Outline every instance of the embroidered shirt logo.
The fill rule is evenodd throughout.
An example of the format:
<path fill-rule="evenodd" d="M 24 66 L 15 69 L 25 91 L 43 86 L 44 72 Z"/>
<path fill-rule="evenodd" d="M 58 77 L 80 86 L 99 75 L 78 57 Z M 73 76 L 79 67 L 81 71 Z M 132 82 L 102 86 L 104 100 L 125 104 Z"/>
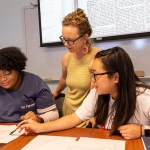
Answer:
<path fill-rule="evenodd" d="M 27 105 L 27 104 L 23 106 L 21 106 L 21 109 L 25 109 L 34 107 L 35 105 L 35 103 L 34 103 Z"/>

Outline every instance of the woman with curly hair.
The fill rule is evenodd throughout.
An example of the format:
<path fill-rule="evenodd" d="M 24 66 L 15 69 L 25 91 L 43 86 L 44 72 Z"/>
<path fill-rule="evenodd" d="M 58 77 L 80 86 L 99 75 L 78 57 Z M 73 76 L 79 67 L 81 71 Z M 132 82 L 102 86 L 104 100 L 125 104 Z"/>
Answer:
<path fill-rule="evenodd" d="M 101 51 L 97 53 L 93 62 L 91 72 L 95 88 L 93 88 L 83 102 L 81 106 L 77 109 L 75 113 L 63 117 L 57 120 L 48 123 L 40 124 L 31 120 L 26 120 L 26 124 L 22 125 L 21 129 L 25 128 L 25 133 L 27 134 L 31 131 L 38 133 L 41 132 L 49 132 L 68 129 L 72 128 L 85 121 L 93 117 L 94 117 L 97 125 L 100 129 L 110 130 L 110 135 L 118 134 L 122 135 L 126 139 L 135 139 L 140 137 L 144 135 L 144 129 L 150 129 L 150 87 L 144 83 L 140 81 L 134 72 L 134 68 L 131 60 L 128 54 L 120 47 L 114 47 L 109 49 Z M 17 125 L 20 126 L 24 121 Z"/>
<path fill-rule="evenodd" d="M 92 46 L 92 40 L 88 39 L 91 35 L 92 33 L 92 29 L 88 19 L 86 15 L 82 9 L 78 8 L 76 11 L 69 14 L 63 19 L 62 24 L 62 35 L 58 38 L 63 42 L 64 46 L 68 49 L 68 52 L 63 55 L 62 60 L 62 75 L 61 75 L 59 83 L 55 91 L 52 92 L 52 93 L 55 99 L 67 86 L 68 88 L 66 92 L 64 101 L 63 106 L 63 116 L 73 113 L 82 103 L 84 99 L 87 95 L 89 92 L 91 84 L 91 79 L 90 70 L 91 66 L 90 63 L 95 54 L 99 51 L 99 49 L 95 47 Z"/>
<path fill-rule="evenodd" d="M 0 111 L 0 122 L 18 122 L 22 120 L 29 119 L 29 118 L 34 120 L 38 122 L 48 122 L 53 120 L 58 119 L 58 112 L 54 103 L 53 98 L 53 97 L 50 90 L 44 81 L 39 77 L 38 76 L 28 72 L 23 71 L 25 68 L 27 59 L 25 55 L 23 54 L 19 48 L 15 47 L 5 47 L 7 48 L 0 49 Z"/>

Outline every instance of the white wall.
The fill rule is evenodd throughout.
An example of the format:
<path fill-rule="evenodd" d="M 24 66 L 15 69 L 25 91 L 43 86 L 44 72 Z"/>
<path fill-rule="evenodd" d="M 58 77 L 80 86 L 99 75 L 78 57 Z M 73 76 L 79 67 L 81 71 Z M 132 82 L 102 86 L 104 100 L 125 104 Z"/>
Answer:
<path fill-rule="evenodd" d="M 0 49 L 9 46 L 16 46 L 21 48 L 24 53 L 26 49 L 25 42 L 24 31 L 23 8 L 32 5 L 29 3 L 36 4 L 37 4 L 37 0 L 0 0 L 0 36 L 1 34 L 0 43 Z M 57 68 L 61 68 L 60 60 L 62 55 L 62 54 L 61 50 L 59 51 L 57 51 L 55 55 L 58 55 L 58 61 L 59 63 Z M 54 82 L 50 84 L 48 81 L 48 84 L 52 91 L 55 89 L 58 83 L 57 81 Z M 46 55 L 46 51 L 44 51 L 43 53 L 44 57 Z M 33 59 L 36 59 L 36 55 L 35 56 L 34 54 Z M 65 48 L 61 49 L 65 52 Z M 59 52 L 60 52 L 60 55 L 56 54 Z M 32 71 L 33 73 L 35 72 L 33 71 Z M 36 69 L 36 64 L 35 67 Z M 34 20 L 33 21 L 34 23 Z M 38 45 L 39 47 L 39 44 Z"/>
<path fill-rule="evenodd" d="M 30 4 L 30 2 L 34 4 L 37 4 L 37 0 L 0 0 L 0 37 L 1 35 L 0 42 L 0 48 L 2 48 L 8 46 L 17 46 L 24 50 L 24 45 L 23 28 L 23 22 L 22 11 L 22 7 L 31 5 Z"/>

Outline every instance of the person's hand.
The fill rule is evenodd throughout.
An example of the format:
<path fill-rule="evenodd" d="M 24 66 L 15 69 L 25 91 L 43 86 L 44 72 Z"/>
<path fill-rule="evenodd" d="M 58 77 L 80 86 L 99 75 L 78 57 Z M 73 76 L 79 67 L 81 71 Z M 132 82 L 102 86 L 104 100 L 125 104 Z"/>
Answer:
<path fill-rule="evenodd" d="M 41 122 L 40 118 L 38 118 L 34 112 L 30 111 L 23 116 L 21 116 L 21 119 L 24 120 L 31 119 L 37 122 Z"/>
<path fill-rule="evenodd" d="M 90 125 L 90 122 L 92 124 L 92 128 L 94 128 L 96 125 L 95 118 L 93 118 L 91 119 L 86 121 L 86 126 Z"/>
<path fill-rule="evenodd" d="M 37 122 L 30 119 L 26 120 L 25 120 L 19 123 L 17 126 L 20 127 L 18 132 L 20 133 L 24 128 L 24 132 L 26 135 L 33 132 L 38 133 L 40 132 L 40 128 L 42 124 L 38 123 Z"/>
<path fill-rule="evenodd" d="M 127 124 L 129 125 L 124 125 L 119 127 L 118 130 L 122 136 L 126 139 L 135 139 L 141 137 L 141 129 L 139 125 L 131 124 Z"/>
<path fill-rule="evenodd" d="M 58 95 L 59 94 L 55 91 L 53 91 L 52 94 L 54 98 L 55 99 Z"/>

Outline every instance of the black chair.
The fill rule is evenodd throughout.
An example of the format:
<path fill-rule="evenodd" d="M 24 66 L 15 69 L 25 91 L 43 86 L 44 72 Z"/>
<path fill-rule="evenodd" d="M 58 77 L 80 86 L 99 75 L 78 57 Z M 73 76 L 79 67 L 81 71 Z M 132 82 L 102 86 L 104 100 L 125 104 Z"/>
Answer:
<path fill-rule="evenodd" d="M 65 94 L 64 93 L 60 93 L 55 99 L 56 100 L 54 100 L 57 108 L 59 112 L 59 118 L 63 117 L 62 116 L 62 108 L 65 96 Z"/>

